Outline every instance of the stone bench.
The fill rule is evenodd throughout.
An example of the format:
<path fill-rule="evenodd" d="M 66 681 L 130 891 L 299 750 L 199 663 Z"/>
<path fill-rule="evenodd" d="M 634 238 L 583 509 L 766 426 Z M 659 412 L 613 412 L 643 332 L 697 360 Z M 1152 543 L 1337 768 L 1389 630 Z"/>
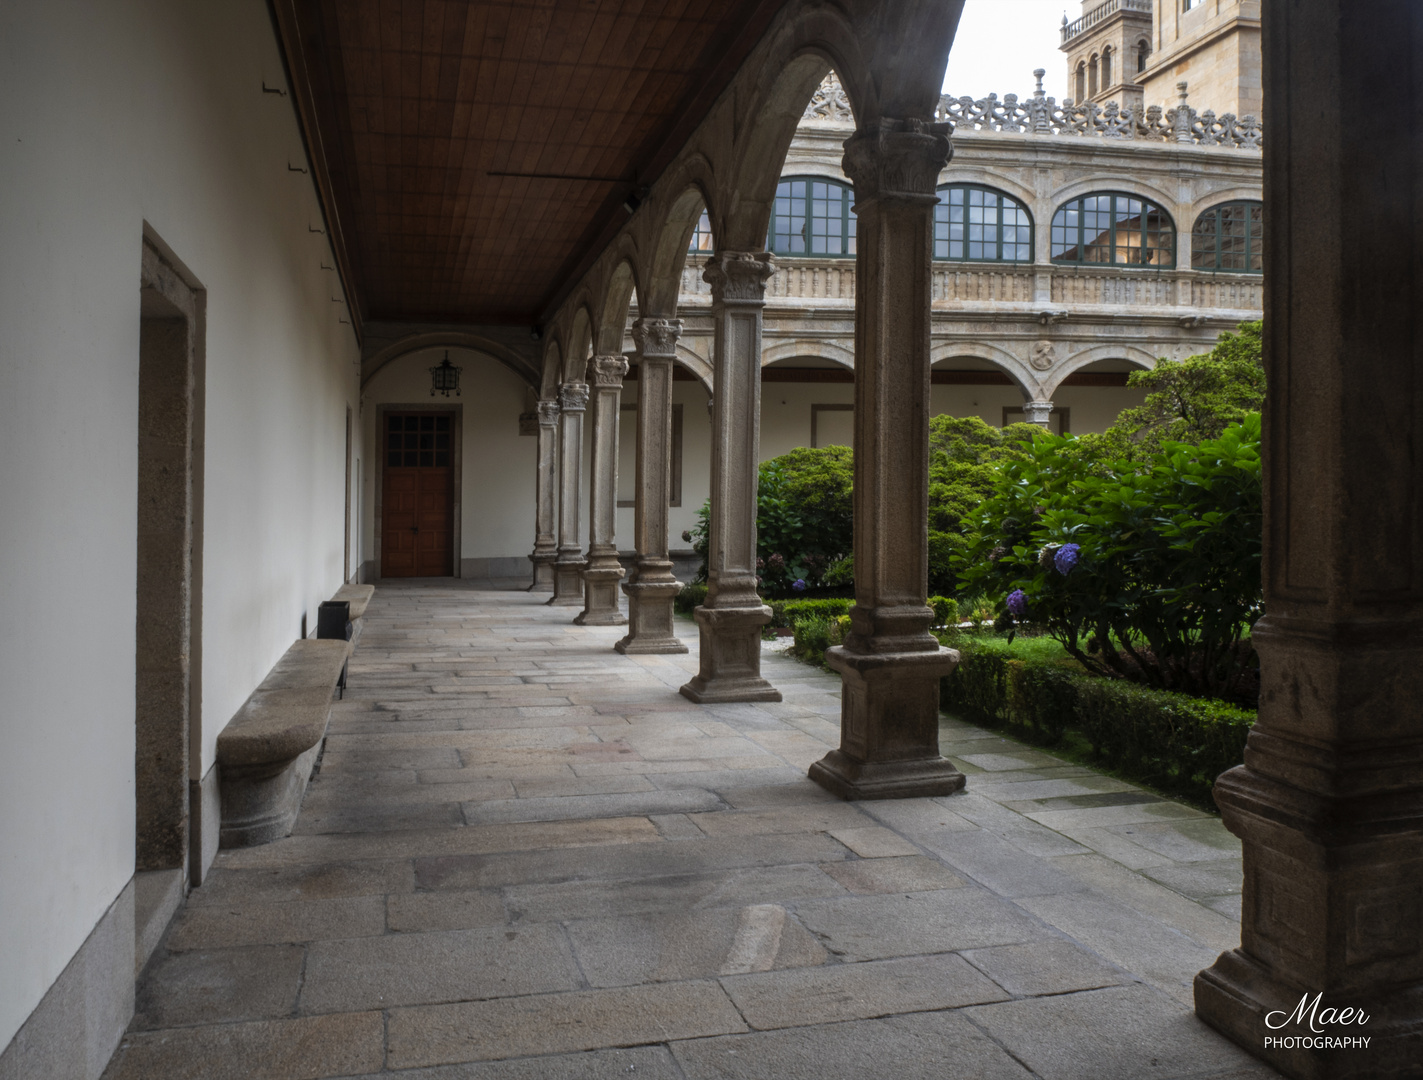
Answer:
<path fill-rule="evenodd" d="M 332 704 L 332 694 L 354 643 L 343 640 L 301 638 L 290 647 L 217 738 L 221 807 L 220 848 L 235 848 L 265 843 L 291 833 L 309 778 L 324 738 Z"/>
<path fill-rule="evenodd" d="M 349 619 L 352 624 L 351 645 L 354 650 L 362 629 L 362 618 L 375 590 L 374 585 L 360 584 L 347 584 L 338 589 L 331 599 L 338 602 L 346 601 L 349 605 Z"/>

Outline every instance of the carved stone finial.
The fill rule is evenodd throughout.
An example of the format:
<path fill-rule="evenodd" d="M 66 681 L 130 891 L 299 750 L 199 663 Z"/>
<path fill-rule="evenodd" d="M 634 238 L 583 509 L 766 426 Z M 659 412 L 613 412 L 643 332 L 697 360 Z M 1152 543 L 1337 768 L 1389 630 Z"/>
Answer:
<path fill-rule="evenodd" d="M 1046 73 L 1046 69 L 1038 68 L 1033 71 L 1036 82 L 1035 96 L 1040 98 L 1045 95 L 1045 91 L 1043 81 Z"/>
<path fill-rule="evenodd" d="M 766 282 L 776 271 L 774 258 L 770 252 L 719 252 L 711 258 L 703 272 L 703 279 L 712 287 L 714 301 L 763 301 L 765 292 Z"/>
<path fill-rule="evenodd" d="M 682 320 L 655 318 L 639 318 L 632 326 L 632 335 L 639 355 L 643 357 L 675 358 L 677 342 L 682 333 L 683 325 Z"/>
<path fill-rule="evenodd" d="M 629 368 L 628 360 L 621 355 L 600 355 L 593 358 L 594 384 L 600 387 L 621 387 L 623 379 Z"/>
<path fill-rule="evenodd" d="M 931 122 L 913 118 L 902 120 L 883 118 L 877 128 L 861 129 L 846 141 L 842 168 L 854 183 L 856 198 L 891 198 L 934 197 L 940 172 L 953 155 L 949 137 L 953 129 L 952 124 Z"/>
<path fill-rule="evenodd" d="M 581 412 L 586 410 L 589 398 L 589 388 L 586 383 L 578 382 L 569 382 L 562 385 L 559 392 L 559 407 L 562 412 Z"/>
<path fill-rule="evenodd" d="M 540 399 L 537 404 L 538 425 L 551 427 L 556 425 L 560 410 L 559 401 L 555 399 Z"/>
<path fill-rule="evenodd" d="M 1032 345 L 1030 363 L 1033 368 L 1040 371 L 1045 371 L 1052 367 L 1057 358 L 1056 346 L 1051 340 L 1041 340 Z"/>

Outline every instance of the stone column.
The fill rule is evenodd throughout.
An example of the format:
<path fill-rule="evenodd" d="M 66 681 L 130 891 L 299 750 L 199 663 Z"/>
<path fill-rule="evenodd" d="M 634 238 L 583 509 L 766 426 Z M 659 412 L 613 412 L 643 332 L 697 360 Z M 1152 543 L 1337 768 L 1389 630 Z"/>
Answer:
<path fill-rule="evenodd" d="M 673 391 L 673 362 L 682 324 L 679 320 L 640 318 L 631 329 L 637 349 L 638 385 L 635 523 L 636 562 L 631 578 L 621 586 L 628 597 L 629 633 L 614 646 L 622 653 L 686 653 L 688 649 L 673 633 L 673 600 L 682 587 L 673 575 L 668 542 L 668 508 L 671 486 Z"/>
<path fill-rule="evenodd" d="M 1265 199 L 1270 217 L 1264 358 L 1269 390 L 1264 419 L 1264 616 L 1251 635 L 1261 663 L 1259 712 L 1242 764 L 1219 777 L 1213 793 L 1226 825 L 1243 842 L 1244 876 L 1240 945 L 1195 978 L 1195 1009 L 1202 1019 L 1293 1078 L 1417 1077 L 1423 1069 L 1423 611 L 1423 278 L 1417 270 L 1423 257 L 1423 131 L 1415 124 L 1368 124 L 1357 120 L 1358 100 L 1394 100 L 1416 117 L 1423 81 L 1417 59 L 1423 27 L 1415 3 L 1372 4 L 1365 19 L 1350 0 L 1270 5 L 1263 27 L 1266 111 L 1275 126 L 1265 144 Z M 1369 1037 L 1368 1048 L 1301 1048 L 1297 1036 Z M 1316 1024 L 1294 1018 L 1303 998 Z M 1333 224 L 1320 234 L 1321 209 Z"/>
<path fill-rule="evenodd" d="M 1049 427 L 1049 417 L 1054 405 L 1051 401 L 1034 401 L 1025 402 L 1024 406 L 1025 422 L 1041 426 L 1045 429 Z"/>
<path fill-rule="evenodd" d="M 625 575 L 616 553 L 615 518 L 618 481 L 618 430 L 622 381 L 629 365 L 622 355 L 601 355 L 594 358 L 593 438 L 591 459 L 590 526 L 587 564 L 582 573 L 585 598 L 584 610 L 573 621 L 580 625 L 618 625 L 627 621 L 618 608 L 618 584 Z"/>
<path fill-rule="evenodd" d="M 846 799 L 945 795 L 961 788 L 965 778 L 938 752 L 939 684 L 956 666 L 958 653 L 941 647 L 929 631 L 933 615 L 926 603 L 932 218 L 938 174 L 950 156 L 947 124 L 885 119 L 880 127 L 859 131 L 845 143 L 844 170 L 854 183 L 858 225 L 857 248 L 854 509 L 855 603 L 845 644 L 828 650 L 827 662 L 843 675 L 841 746 L 810 767 L 811 778 Z"/>
<path fill-rule="evenodd" d="M 587 561 L 582 556 L 579 537 L 581 460 L 583 419 L 589 396 L 587 383 L 569 382 L 561 385 L 559 400 L 559 540 L 556 559 L 553 565 L 555 590 L 547 604 L 561 606 L 581 605 L 584 599 L 582 573 Z"/>
<path fill-rule="evenodd" d="M 551 591 L 554 583 L 553 563 L 557 556 L 556 524 L 557 520 L 557 490 L 555 484 L 555 465 L 557 449 L 557 428 L 559 409 L 557 399 L 539 400 L 537 407 L 538 431 L 536 485 L 536 543 L 529 557 L 533 567 L 533 581 L 528 591 Z"/>
<path fill-rule="evenodd" d="M 702 273 L 713 293 L 715 399 L 712 410 L 712 457 L 707 600 L 694 613 L 700 629 L 700 671 L 680 692 L 696 702 L 779 701 L 782 695 L 760 675 L 760 634 L 772 613 L 758 595 L 755 567 L 760 405 L 760 363 L 765 284 L 775 269 L 771 253 L 717 252 Z"/>

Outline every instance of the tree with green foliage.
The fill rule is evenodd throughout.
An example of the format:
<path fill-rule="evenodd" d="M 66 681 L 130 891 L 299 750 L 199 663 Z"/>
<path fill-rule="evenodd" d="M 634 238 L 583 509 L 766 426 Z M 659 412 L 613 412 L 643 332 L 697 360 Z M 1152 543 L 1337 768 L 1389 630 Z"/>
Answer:
<path fill-rule="evenodd" d="M 977 417 L 956 417 L 940 414 L 930 420 L 928 516 L 929 550 L 928 590 L 931 594 L 954 595 L 957 583 L 952 560 L 955 553 L 964 547 L 966 522 L 971 532 L 971 520 L 982 502 L 993 493 L 1001 464 L 1027 459 L 1027 448 L 1041 429 L 1034 425 L 1016 424 L 998 430 Z"/>
<path fill-rule="evenodd" d="M 1261 412 L 1265 396 L 1265 378 L 1262 355 L 1262 321 L 1240 323 L 1235 333 L 1223 332 L 1212 351 L 1179 361 L 1159 360 L 1154 370 L 1132 372 L 1126 385 L 1148 391 L 1143 405 L 1122 410 L 1109 432 L 1147 458 L 1168 442 L 1195 444 L 1219 437 L 1230 425 L 1241 423 L 1248 414 Z"/>

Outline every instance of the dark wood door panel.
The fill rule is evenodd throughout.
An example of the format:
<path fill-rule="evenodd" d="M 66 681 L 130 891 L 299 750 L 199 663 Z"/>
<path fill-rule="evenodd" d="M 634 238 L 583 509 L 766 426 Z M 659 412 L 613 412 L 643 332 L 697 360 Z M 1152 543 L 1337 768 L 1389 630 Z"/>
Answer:
<path fill-rule="evenodd" d="M 454 542 L 452 439 L 453 414 L 428 412 L 412 413 L 385 413 L 382 436 L 384 463 L 382 519 L 382 575 L 389 577 L 418 576 L 450 576 L 453 572 Z"/>

